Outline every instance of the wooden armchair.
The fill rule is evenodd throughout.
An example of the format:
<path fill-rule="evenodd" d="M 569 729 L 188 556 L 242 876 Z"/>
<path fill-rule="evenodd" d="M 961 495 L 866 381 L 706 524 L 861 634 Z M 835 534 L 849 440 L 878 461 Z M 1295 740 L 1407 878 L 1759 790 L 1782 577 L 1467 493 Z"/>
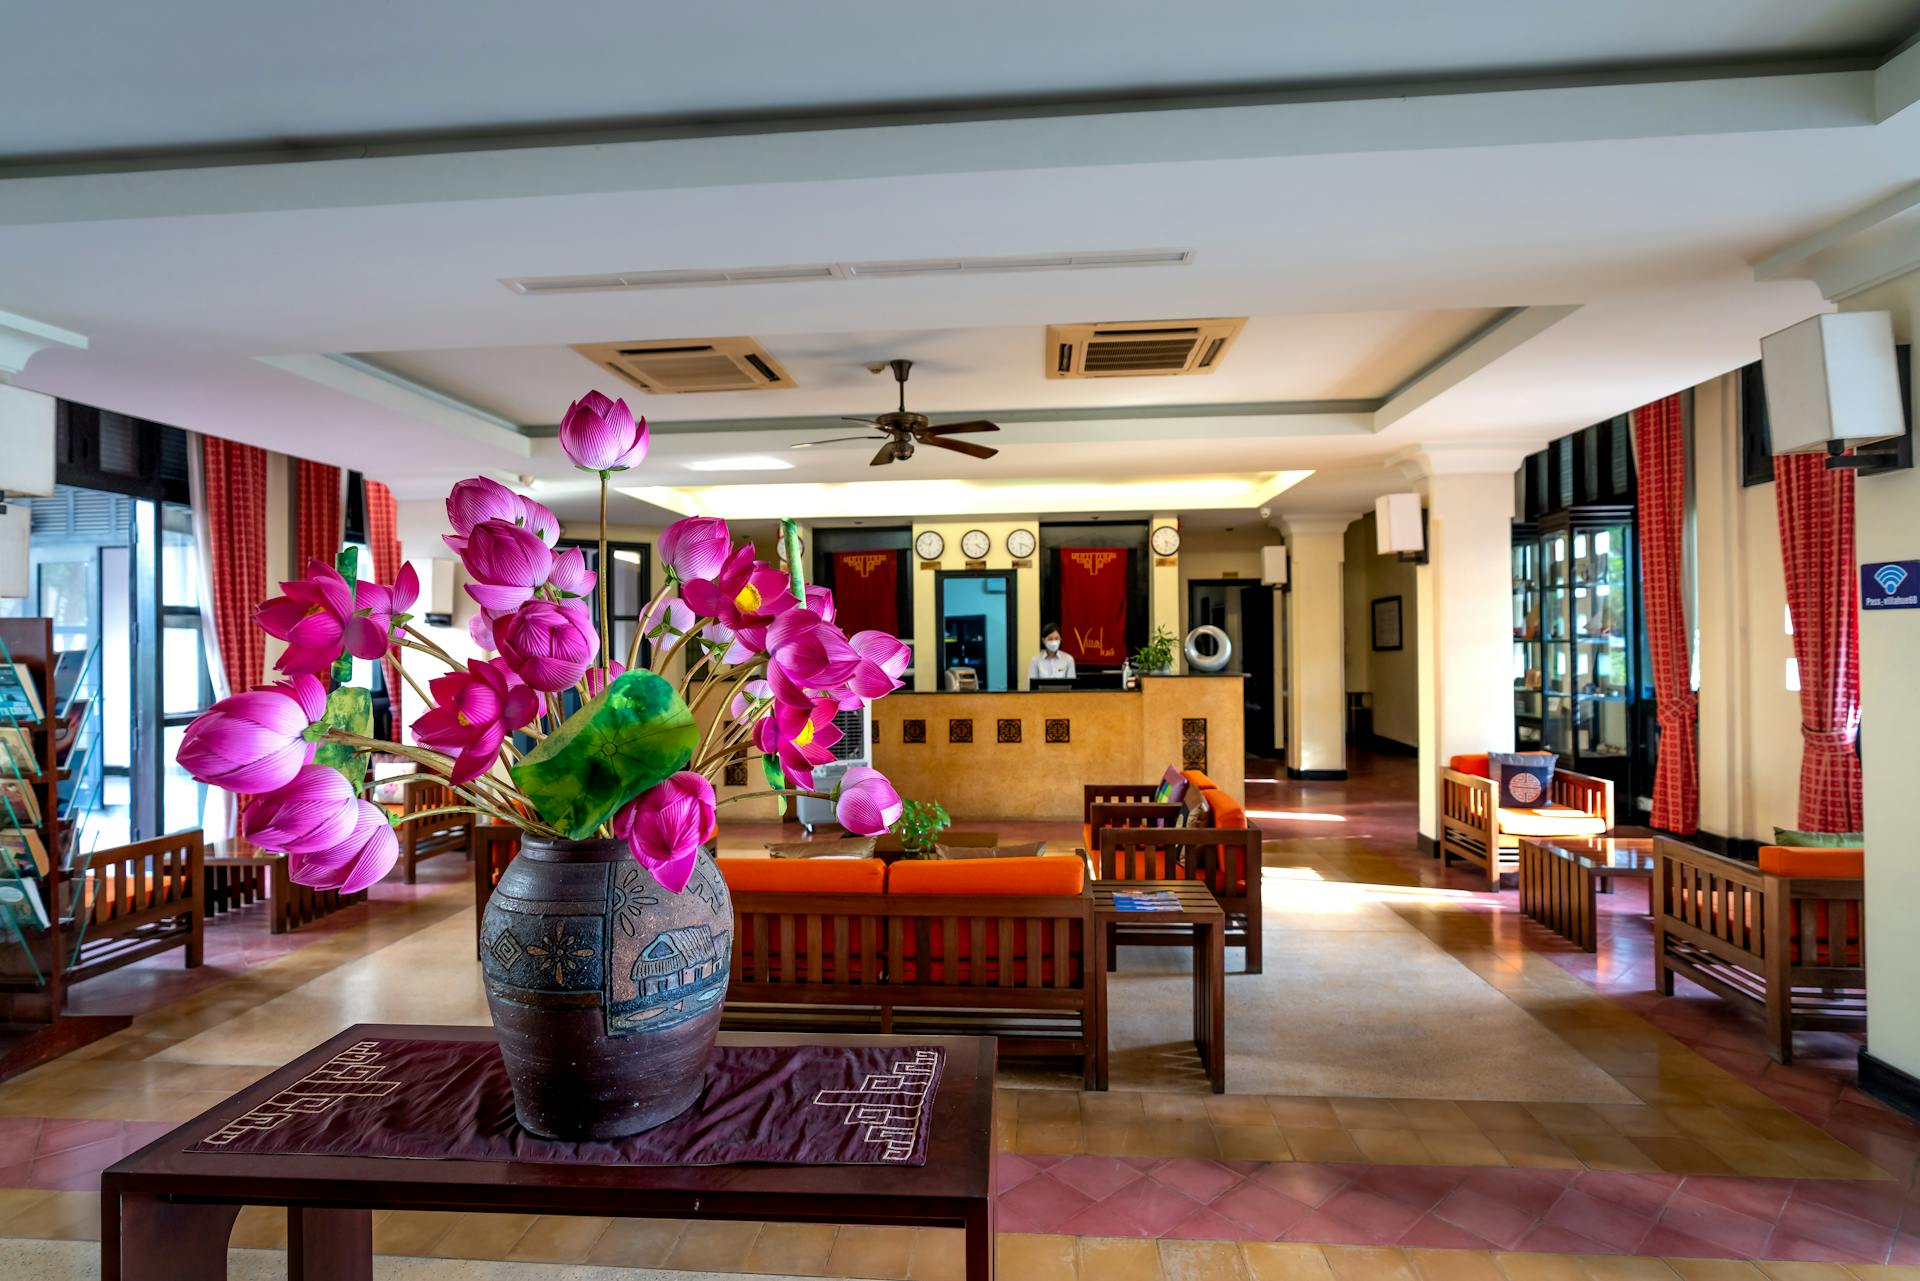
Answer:
<path fill-rule="evenodd" d="M 100 852 L 67 885 L 73 897 L 71 924 L 62 929 L 74 951 L 66 976 L 70 983 L 103 973 L 173 948 L 182 948 L 186 968 L 198 967 L 203 960 L 205 875 L 202 831 L 195 829 Z"/>
<path fill-rule="evenodd" d="M 1184 821 L 1186 810 L 1183 802 L 1156 802 L 1154 798 L 1158 784 L 1083 785 L 1083 848 L 1098 875 L 1099 831 L 1104 827 L 1175 827 Z"/>
<path fill-rule="evenodd" d="M 1199 880 L 1207 884 L 1226 916 L 1225 946 L 1243 948 L 1245 973 L 1260 973 L 1263 967 L 1261 881 L 1263 834 L 1258 828 L 1131 828 L 1111 826 L 1099 830 L 1097 874 L 1101 880 Z M 1108 936 L 1113 943 L 1188 947 L 1191 935 L 1184 927 L 1137 926 L 1110 928 Z M 1110 970 L 1114 960 L 1111 950 L 1106 960 Z"/>
<path fill-rule="evenodd" d="M 1439 781 L 1440 825 L 1438 852 L 1444 865 L 1457 856 L 1483 869 L 1490 890 L 1498 890 L 1503 873 L 1518 872 L 1519 840 L 1546 837 L 1588 837 L 1604 835 L 1615 825 L 1612 781 L 1556 768 L 1545 804 L 1527 809 L 1509 809 L 1498 806 L 1498 781 L 1450 768 L 1441 768 Z"/>
<path fill-rule="evenodd" d="M 400 864 L 405 884 L 415 884 L 418 863 L 441 854 L 458 851 L 471 858 L 473 816 L 466 814 L 438 814 L 423 819 L 412 816 L 463 803 L 447 784 L 433 779 L 415 778 L 402 784 L 402 798 L 396 818 L 396 833 L 400 846 Z"/>
<path fill-rule="evenodd" d="M 1731 1001 L 1759 1010 L 1766 1020 L 1769 1053 L 1782 1064 L 1791 1063 L 1795 1030 L 1863 1031 L 1866 1024 L 1866 997 L 1862 851 L 1763 847 L 1759 865 L 1741 862 L 1663 837 L 1655 842 L 1656 866 L 1651 888 L 1657 989 L 1670 997 L 1677 974 Z"/>

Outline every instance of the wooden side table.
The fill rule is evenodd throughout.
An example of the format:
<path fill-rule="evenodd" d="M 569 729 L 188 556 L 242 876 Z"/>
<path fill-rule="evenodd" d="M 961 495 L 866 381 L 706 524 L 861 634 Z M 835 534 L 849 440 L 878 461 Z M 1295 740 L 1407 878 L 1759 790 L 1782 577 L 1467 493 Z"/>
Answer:
<path fill-rule="evenodd" d="M 1522 912 L 1592 953 L 1597 950 L 1597 888 L 1617 878 L 1650 880 L 1654 871 L 1653 841 L 1649 838 L 1597 838 L 1523 838 L 1519 843 L 1518 893 Z"/>
<path fill-rule="evenodd" d="M 210 846 L 202 860 L 206 873 L 206 913 L 209 917 L 247 905 L 264 896 L 270 904 L 270 933 L 286 933 L 365 899 L 365 891 L 348 894 L 298 885 L 290 879 L 285 853 L 265 852 L 237 837 Z"/>
<path fill-rule="evenodd" d="M 1226 916 L 1206 884 L 1200 881 L 1099 881 L 1094 883 L 1094 936 L 1086 954 L 1088 964 L 1099 967 L 1093 988 L 1098 1031 L 1095 1059 L 1095 1089 L 1108 1089 L 1110 1045 L 1107 962 L 1113 936 L 1124 927 L 1144 925 L 1185 927 L 1191 931 L 1193 956 L 1193 1039 L 1214 1093 L 1225 1093 L 1224 959 Z M 1172 899 L 1172 906 L 1147 910 L 1126 909 L 1117 905 L 1122 898 L 1150 894 L 1166 895 Z"/>

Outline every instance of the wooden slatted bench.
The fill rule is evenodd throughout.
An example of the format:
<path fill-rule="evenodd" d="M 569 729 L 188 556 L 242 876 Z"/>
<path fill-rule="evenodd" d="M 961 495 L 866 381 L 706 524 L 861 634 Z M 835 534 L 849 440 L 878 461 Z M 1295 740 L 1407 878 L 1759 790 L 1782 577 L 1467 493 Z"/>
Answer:
<path fill-rule="evenodd" d="M 268 903 L 270 933 L 282 934 L 299 928 L 366 899 L 365 891 L 349 894 L 299 885 L 290 879 L 285 853 L 262 851 L 244 840 L 234 839 L 216 844 L 203 856 L 206 870 L 206 915 L 210 918 L 264 900 Z"/>
<path fill-rule="evenodd" d="M 70 929 L 74 958 L 67 971 L 68 982 L 75 982 L 175 948 L 183 949 L 187 968 L 201 965 L 203 954 L 203 902 L 204 854 L 202 833 L 197 828 L 93 854 L 84 871 L 65 884 L 74 899 Z"/>

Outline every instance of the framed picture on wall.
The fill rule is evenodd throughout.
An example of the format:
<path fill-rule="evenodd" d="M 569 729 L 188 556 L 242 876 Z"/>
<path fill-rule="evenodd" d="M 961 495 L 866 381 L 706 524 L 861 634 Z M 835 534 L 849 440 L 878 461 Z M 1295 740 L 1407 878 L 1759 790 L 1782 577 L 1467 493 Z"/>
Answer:
<path fill-rule="evenodd" d="M 1397 651 L 1403 649 L 1402 622 L 1402 597 L 1397 595 L 1373 599 L 1371 603 L 1371 648 L 1375 651 Z"/>

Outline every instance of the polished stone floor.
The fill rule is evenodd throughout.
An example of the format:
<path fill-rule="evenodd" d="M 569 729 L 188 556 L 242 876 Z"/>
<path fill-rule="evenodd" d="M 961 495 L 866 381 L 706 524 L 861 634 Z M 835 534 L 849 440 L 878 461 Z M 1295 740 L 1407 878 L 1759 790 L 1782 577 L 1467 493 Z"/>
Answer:
<path fill-rule="evenodd" d="M 1266 832 L 1267 973 L 1228 975 L 1229 1094 L 1204 1094 L 1176 1017 L 1153 993 L 1184 984 L 1164 953 L 1126 951 L 1116 982 L 1134 995 L 1111 1093 L 1083 1093 L 1049 1074 L 1007 1073 L 998 1138 L 1002 1280 L 1379 1278 L 1421 1281 L 1677 1277 L 1732 1281 L 1920 1277 L 1920 1128 L 1857 1092 L 1850 1081 L 1856 1039 L 1830 1034 L 1803 1038 L 1794 1068 L 1770 1063 L 1755 1022 L 1696 989 L 1654 996 L 1643 886 L 1605 898 L 1599 953 L 1582 954 L 1517 914 L 1512 891 L 1492 895 L 1413 852 L 1412 763 L 1374 757 L 1344 783 L 1288 784 L 1264 762 L 1250 765 L 1248 807 Z M 209 925 L 209 965 L 188 976 L 165 958 L 81 988 L 82 1007 L 138 1012 L 129 1031 L 0 1087 L 0 1278 L 91 1277 L 99 1169 L 345 1024 L 370 1018 L 455 1022 L 482 1019 L 464 867 L 427 864 L 419 887 L 379 886 L 371 903 L 276 940 L 255 913 L 220 918 Z M 564 1278 L 707 1274 L 940 1279 L 959 1276 L 958 1237 L 937 1231 L 384 1213 L 374 1225 L 384 1277 Z M 273 1212 L 247 1211 L 236 1228 L 234 1276 L 273 1275 L 285 1227 Z M 1074 842 L 1073 825 L 1017 824 L 1002 833 Z M 770 830 L 743 824 L 722 831 L 727 848 L 753 848 Z"/>

